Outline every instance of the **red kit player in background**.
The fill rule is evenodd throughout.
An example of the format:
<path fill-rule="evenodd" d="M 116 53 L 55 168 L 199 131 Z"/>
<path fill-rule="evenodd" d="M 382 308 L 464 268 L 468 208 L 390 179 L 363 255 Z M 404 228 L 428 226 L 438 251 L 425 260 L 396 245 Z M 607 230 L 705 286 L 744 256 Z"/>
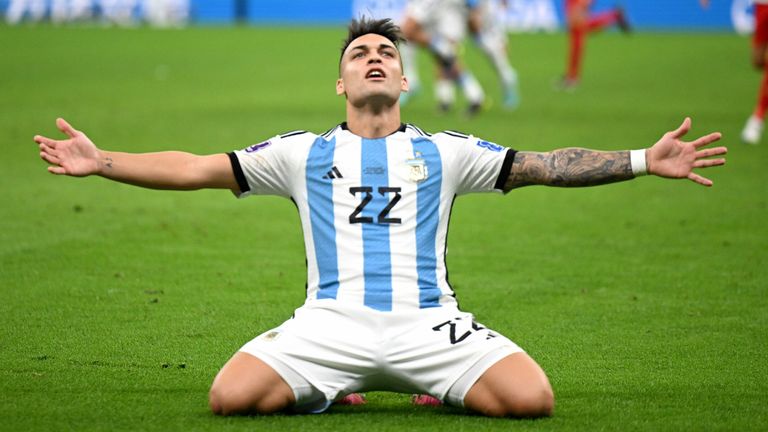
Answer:
<path fill-rule="evenodd" d="M 609 11 L 591 14 L 590 10 L 593 0 L 565 0 L 565 12 L 569 35 L 569 52 L 566 72 L 558 86 L 564 90 L 572 90 L 578 85 L 582 60 L 584 53 L 585 38 L 591 33 L 616 24 L 624 33 L 629 32 L 630 28 L 623 9 L 619 7 Z"/>
<path fill-rule="evenodd" d="M 765 115 L 768 107 L 768 62 L 766 58 L 768 55 L 768 0 L 755 0 L 754 11 L 755 26 L 752 43 L 752 63 L 757 70 L 762 71 L 763 75 L 757 99 L 757 103 L 742 132 L 741 137 L 744 142 L 755 145 L 759 143 L 762 135 Z"/>
<path fill-rule="evenodd" d="M 748 119 L 741 134 L 741 139 L 746 143 L 755 145 L 759 144 L 763 131 L 765 114 L 768 106 L 768 0 L 754 0 L 754 31 L 752 41 L 752 64 L 758 71 L 762 71 L 763 75 L 755 107 L 752 113 Z M 708 8 L 711 0 L 700 0 L 700 3 L 703 8 Z"/>

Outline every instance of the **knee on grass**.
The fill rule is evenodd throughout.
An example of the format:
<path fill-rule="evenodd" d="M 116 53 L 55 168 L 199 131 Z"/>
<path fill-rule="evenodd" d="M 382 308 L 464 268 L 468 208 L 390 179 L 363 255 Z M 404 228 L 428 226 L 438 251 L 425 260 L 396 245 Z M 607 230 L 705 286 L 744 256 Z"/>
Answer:
<path fill-rule="evenodd" d="M 215 386 L 209 391 L 209 406 L 213 414 L 224 416 L 258 414 L 271 414 L 285 409 L 288 405 L 286 401 L 281 401 L 277 398 L 268 396 L 262 397 L 256 397 L 252 394 L 234 389 L 226 389 Z"/>
<path fill-rule="evenodd" d="M 512 395 L 492 401 L 483 408 L 482 414 L 493 417 L 506 417 L 529 418 L 547 417 L 553 415 L 554 405 L 554 396 L 551 388 L 547 387 L 543 387 L 520 394 Z"/>

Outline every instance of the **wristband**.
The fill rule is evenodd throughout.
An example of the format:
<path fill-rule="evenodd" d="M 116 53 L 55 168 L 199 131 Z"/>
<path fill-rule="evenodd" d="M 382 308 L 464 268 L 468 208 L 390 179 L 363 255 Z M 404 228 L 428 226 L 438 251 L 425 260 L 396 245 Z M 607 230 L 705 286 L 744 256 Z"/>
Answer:
<path fill-rule="evenodd" d="M 636 177 L 646 175 L 648 174 L 647 170 L 646 159 L 646 149 L 640 150 L 630 150 L 630 159 L 632 172 Z"/>

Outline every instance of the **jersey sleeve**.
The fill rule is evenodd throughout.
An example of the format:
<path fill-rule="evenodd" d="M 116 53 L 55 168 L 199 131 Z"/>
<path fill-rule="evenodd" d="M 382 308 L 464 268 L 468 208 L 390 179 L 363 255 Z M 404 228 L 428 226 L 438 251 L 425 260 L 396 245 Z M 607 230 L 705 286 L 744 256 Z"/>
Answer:
<path fill-rule="evenodd" d="M 235 177 L 241 192 L 236 195 L 240 198 L 256 194 L 267 195 L 290 196 L 292 188 L 291 180 L 296 178 L 297 165 L 295 161 L 295 156 L 298 152 L 296 134 L 288 138 L 284 135 L 274 137 L 266 141 L 252 145 L 244 149 L 228 153 Z"/>
<path fill-rule="evenodd" d="M 452 164 L 452 171 L 455 175 L 456 193 L 460 195 L 475 192 L 503 192 L 504 185 L 509 176 L 516 151 L 512 149 L 469 135 L 464 135 L 452 132 L 444 132 L 450 140 L 452 160 L 448 162 Z"/>

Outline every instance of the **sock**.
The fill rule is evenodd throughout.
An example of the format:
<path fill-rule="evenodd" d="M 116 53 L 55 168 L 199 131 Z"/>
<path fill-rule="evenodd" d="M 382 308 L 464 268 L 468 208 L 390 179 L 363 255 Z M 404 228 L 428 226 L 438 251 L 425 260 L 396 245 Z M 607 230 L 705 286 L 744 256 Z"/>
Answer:
<path fill-rule="evenodd" d="M 753 115 L 757 118 L 761 120 L 765 118 L 766 109 L 768 108 L 768 63 L 764 68 L 762 81 L 760 86 L 757 104 Z"/>
<path fill-rule="evenodd" d="M 460 76 L 458 81 L 468 102 L 473 105 L 482 103 L 484 98 L 484 93 L 482 88 L 477 80 L 471 72 L 467 71 L 463 71 Z"/>
<path fill-rule="evenodd" d="M 575 80 L 579 79 L 581 61 L 583 56 L 585 32 L 583 29 L 572 28 L 570 31 L 568 67 L 566 75 L 567 79 Z"/>
<path fill-rule="evenodd" d="M 448 106 L 452 105 L 455 99 L 455 92 L 452 81 L 447 79 L 437 79 L 435 86 L 435 91 L 437 100 L 440 105 Z"/>

